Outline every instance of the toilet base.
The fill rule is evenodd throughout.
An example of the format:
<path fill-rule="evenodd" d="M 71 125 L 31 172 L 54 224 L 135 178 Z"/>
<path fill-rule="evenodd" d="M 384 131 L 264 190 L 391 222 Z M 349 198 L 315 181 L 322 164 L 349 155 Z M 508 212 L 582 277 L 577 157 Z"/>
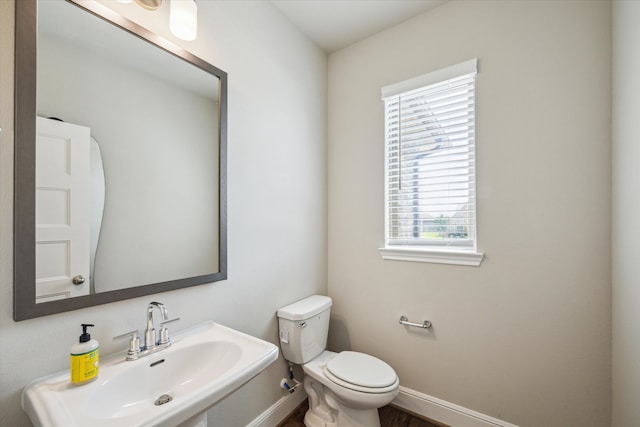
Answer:
<path fill-rule="evenodd" d="M 367 414 L 360 414 L 365 416 L 351 417 L 345 417 L 346 413 L 342 413 L 334 423 L 328 423 L 326 422 L 316 414 L 310 410 L 305 414 L 304 421 L 305 427 L 381 427 L 377 410 L 373 410 L 359 411 L 362 412 L 370 412 Z"/>
<path fill-rule="evenodd" d="M 306 427 L 380 427 L 379 415 L 377 408 L 360 409 L 356 409 L 344 406 L 329 389 L 308 375 L 305 375 L 304 382 L 304 387 L 309 399 L 309 409 L 305 415 L 304 422 Z"/>

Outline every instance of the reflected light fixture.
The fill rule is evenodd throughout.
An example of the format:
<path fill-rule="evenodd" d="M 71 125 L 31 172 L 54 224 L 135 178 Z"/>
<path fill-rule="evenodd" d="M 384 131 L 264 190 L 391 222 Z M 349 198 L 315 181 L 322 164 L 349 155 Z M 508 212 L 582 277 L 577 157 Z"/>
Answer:
<path fill-rule="evenodd" d="M 170 7 L 169 27 L 173 35 L 185 41 L 192 41 L 196 39 L 197 33 L 197 6 L 195 0 L 168 0 Z M 138 5 L 147 10 L 157 10 L 161 5 L 163 0 L 135 0 Z M 133 0 L 116 0 L 121 3 L 132 3 Z"/>

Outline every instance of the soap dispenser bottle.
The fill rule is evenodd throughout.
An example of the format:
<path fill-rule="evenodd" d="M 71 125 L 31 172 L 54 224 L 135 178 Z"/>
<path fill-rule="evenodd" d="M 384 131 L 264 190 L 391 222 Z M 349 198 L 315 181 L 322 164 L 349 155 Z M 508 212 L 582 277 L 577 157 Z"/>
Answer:
<path fill-rule="evenodd" d="M 83 385 L 96 379 L 98 375 L 99 365 L 99 344 L 97 340 L 93 339 L 87 331 L 87 327 L 93 327 L 93 324 L 82 324 L 82 334 L 79 338 L 79 342 L 73 345 L 70 352 L 70 380 L 73 385 Z"/>

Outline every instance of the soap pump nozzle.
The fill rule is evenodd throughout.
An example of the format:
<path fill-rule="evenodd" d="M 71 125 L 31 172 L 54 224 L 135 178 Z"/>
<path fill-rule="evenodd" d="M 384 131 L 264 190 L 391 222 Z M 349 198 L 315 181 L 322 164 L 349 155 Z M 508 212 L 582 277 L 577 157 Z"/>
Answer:
<path fill-rule="evenodd" d="M 91 335 L 87 332 L 87 328 L 89 327 L 93 327 L 96 325 L 92 324 L 81 324 L 83 331 L 82 335 L 80 335 L 79 340 L 80 343 L 87 342 L 91 340 Z"/>

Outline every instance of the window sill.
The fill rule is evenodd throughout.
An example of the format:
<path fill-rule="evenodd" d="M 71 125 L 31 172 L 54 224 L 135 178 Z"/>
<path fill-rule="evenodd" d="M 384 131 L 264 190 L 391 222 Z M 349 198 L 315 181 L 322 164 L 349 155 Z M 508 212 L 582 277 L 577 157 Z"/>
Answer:
<path fill-rule="evenodd" d="M 388 260 L 415 262 L 421 262 L 447 264 L 471 266 L 479 266 L 485 254 L 472 251 L 459 251 L 443 249 L 426 249 L 403 246 L 401 247 L 390 247 L 378 248 L 383 259 Z"/>

